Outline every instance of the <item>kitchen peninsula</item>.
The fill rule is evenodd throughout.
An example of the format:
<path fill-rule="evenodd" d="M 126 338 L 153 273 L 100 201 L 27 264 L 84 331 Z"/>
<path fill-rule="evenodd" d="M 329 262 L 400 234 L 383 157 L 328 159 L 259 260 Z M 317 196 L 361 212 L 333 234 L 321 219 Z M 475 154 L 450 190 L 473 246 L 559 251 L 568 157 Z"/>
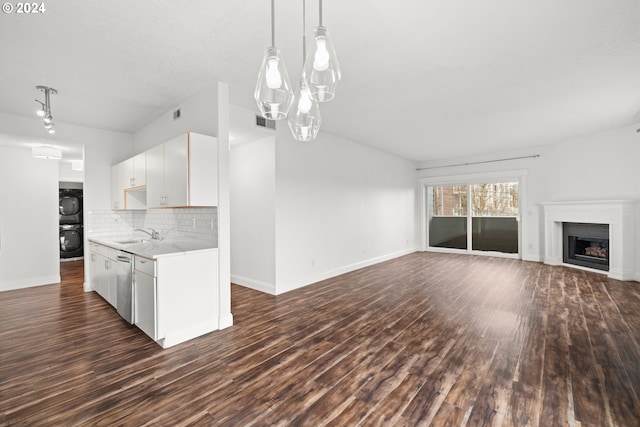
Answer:
<path fill-rule="evenodd" d="M 218 329 L 218 249 L 201 241 L 187 240 L 143 240 L 133 236 L 111 239 L 90 239 L 92 281 L 98 293 L 120 311 L 119 299 L 124 299 L 126 304 L 131 304 L 131 321 L 162 347 L 166 348 Z M 122 253 L 131 254 L 131 275 L 118 274 L 119 269 L 111 267 L 118 263 Z M 129 298 L 126 294 L 127 287 L 131 293 Z"/>

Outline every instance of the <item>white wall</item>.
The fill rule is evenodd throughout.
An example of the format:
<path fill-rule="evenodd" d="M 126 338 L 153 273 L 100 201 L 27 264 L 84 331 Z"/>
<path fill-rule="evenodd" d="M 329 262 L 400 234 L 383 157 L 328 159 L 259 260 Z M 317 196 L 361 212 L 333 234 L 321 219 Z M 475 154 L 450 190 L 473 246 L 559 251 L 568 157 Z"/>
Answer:
<path fill-rule="evenodd" d="M 45 133 L 40 120 L 36 117 L 17 116 L 0 113 L 0 133 L 14 135 L 21 141 L 32 141 L 36 143 L 49 144 L 62 147 L 69 146 L 84 146 L 85 167 L 83 201 L 85 217 L 85 227 L 90 226 L 86 221 L 88 211 L 94 209 L 110 209 L 110 166 L 132 154 L 132 135 L 68 124 L 56 121 L 57 134 L 51 136 Z M 35 262 L 50 265 L 55 264 L 59 275 L 58 228 L 57 206 L 58 194 L 58 169 L 56 165 L 56 173 L 49 184 L 48 180 L 41 184 L 46 188 L 53 187 L 52 194 L 56 201 L 53 210 L 56 214 L 53 241 L 56 248 L 55 253 L 39 254 Z M 33 247 L 31 242 L 17 241 L 12 250 L 23 255 L 32 253 Z M 40 210 L 31 213 L 34 217 L 34 221 L 48 223 L 48 214 Z M 42 283 L 29 275 L 22 278 L 26 286 L 35 286 Z M 18 222 L 6 226 L 21 229 L 25 229 L 25 222 L 20 218 Z M 23 197 L 34 199 L 41 197 L 33 191 L 23 193 Z M 0 168 L 6 168 L 10 160 L 1 157 Z M 88 256 L 85 260 L 85 279 L 89 273 Z M 25 158 L 18 166 L 28 167 Z M 85 246 L 88 245 L 85 232 Z M 0 210 L 5 210 L 4 206 L 0 206 Z"/>
<path fill-rule="evenodd" d="M 637 125 L 566 141 L 553 147 L 543 159 L 545 170 L 548 175 L 549 197 L 552 201 L 566 200 L 629 199 L 640 199 L 640 190 L 638 168 L 640 149 L 640 136 L 636 131 Z"/>
<path fill-rule="evenodd" d="M 236 140 L 243 142 L 233 146 L 231 153 L 232 251 L 232 278 L 235 283 L 273 294 L 279 294 L 362 267 L 415 251 L 418 240 L 416 221 L 418 211 L 415 163 L 323 132 L 314 143 L 301 143 L 293 140 L 286 122 L 278 122 L 275 136 L 261 136 L 274 131 L 263 131 L 250 142 L 244 142 L 253 135 L 247 131 L 236 131 Z M 232 110 L 236 122 L 242 121 L 252 127 L 255 112 L 235 106 Z"/>
<path fill-rule="evenodd" d="M 80 183 L 84 182 L 84 171 L 72 170 L 72 163 L 69 161 L 59 161 L 59 181 L 72 182 Z"/>
<path fill-rule="evenodd" d="M 275 294 L 275 142 L 275 135 L 274 136 L 232 146 L 230 160 L 231 235 L 231 277 L 233 282 L 269 293 Z"/>
<path fill-rule="evenodd" d="M 416 175 L 414 163 L 380 151 L 322 132 L 314 143 L 301 143 L 293 140 L 286 124 L 278 125 L 276 138 L 276 293 L 282 293 L 336 275 L 411 252 L 416 251 Z"/>
<path fill-rule="evenodd" d="M 211 136 L 218 136 L 218 90 L 216 86 L 212 86 L 185 101 L 134 133 L 134 154 L 140 153 L 182 134 L 193 132 Z M 173 113 L 176 109 L 181 109 L 181 119 L 173 120 Z"/>
<path fill-rule="evenodd" d="M 625 199 L 640 200 L 640 170 L 637 166 L 640 155 L 640 136 L 635 132 L 639 125 L 635 125 L 565 141 L 549 146 L 509 152 L 493 153 L 489 155 L 421 163 L 419 167 L 429 167 L 513 157 L 521 155 L 540 154 L 541 158 L 517 160 L 476 165 L 432 169 L 418 173 L 420 178 L 493 172 L 520 169 L 527 169 L 527 201 L 523 211 L 524 230 L 523 241 L 528 243 L 523 247 L 523 259 L 541 261 L 543 256 L 543 221 L 540 203 L 552 201 L 606 200 Z M 640 236 L 636 236 L 636 277 L 640 277 Z M 636 230 L 640 230 L 640 212 L 637 216 Z"/>
<path fill-rule="evenodd" d="M 0 223 L 0 291 L 59 282 L 60 278 L 59 268 L 58 223 L 58 161 L 33 158 L 28 148 L 0 147 Z"/>

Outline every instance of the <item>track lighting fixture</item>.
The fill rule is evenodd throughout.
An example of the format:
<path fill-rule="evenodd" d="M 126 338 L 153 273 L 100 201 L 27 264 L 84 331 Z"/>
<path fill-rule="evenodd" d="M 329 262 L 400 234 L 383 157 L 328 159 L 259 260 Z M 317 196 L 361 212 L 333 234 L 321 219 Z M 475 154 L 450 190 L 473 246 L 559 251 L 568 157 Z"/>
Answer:
<path fill-rule="evenodd" d="M 37 112 L 38 117 L 43 117 L 44 126 L 50 134 L 55 134 L 55 125 L 53 122 L 53 117 L 51 111 L 50 94 L 57 94 L 57 91 L 55 89 L 44 86 L 37 86 L 36 88 L 41 91 L 45 93 L 45 101 L 43 102 L 36 99 L 35 101 L 39 103 L 41 107 Z"/>

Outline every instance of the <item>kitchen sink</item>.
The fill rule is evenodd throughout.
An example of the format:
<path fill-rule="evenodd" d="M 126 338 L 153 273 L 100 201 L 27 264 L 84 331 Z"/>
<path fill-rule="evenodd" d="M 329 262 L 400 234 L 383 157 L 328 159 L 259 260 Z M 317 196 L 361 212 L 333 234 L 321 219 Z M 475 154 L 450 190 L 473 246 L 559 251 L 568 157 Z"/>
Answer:
<path fill-rule="evenodd" d="M 115 241 L 115 243 L 120 244 L 134 244 L 143 243 L 147 241 L 143 239 L 127 239 L 125 240 L 119 240 Z"/>

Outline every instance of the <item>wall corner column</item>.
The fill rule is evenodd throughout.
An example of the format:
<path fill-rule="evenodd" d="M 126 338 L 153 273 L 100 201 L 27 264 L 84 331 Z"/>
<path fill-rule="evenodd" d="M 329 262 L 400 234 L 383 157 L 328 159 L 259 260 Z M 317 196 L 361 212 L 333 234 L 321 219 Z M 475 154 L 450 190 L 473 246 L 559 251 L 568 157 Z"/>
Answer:
<path fill-rule="evenodd" d="M 218 279 L 219 287 L 219 328 L 223 329 L 233 325 L 233 316 L 231 312 L 231 290 L 230 267 L 230 212 L 229 179 L 230 150 L 229 135 L 229 88 L 226 83 L 218 82 L 218 106 L 217 110 L 218 118 L 218 130 L 217 135 L 218 145 L 218 237 L 219 275 Z"/>

